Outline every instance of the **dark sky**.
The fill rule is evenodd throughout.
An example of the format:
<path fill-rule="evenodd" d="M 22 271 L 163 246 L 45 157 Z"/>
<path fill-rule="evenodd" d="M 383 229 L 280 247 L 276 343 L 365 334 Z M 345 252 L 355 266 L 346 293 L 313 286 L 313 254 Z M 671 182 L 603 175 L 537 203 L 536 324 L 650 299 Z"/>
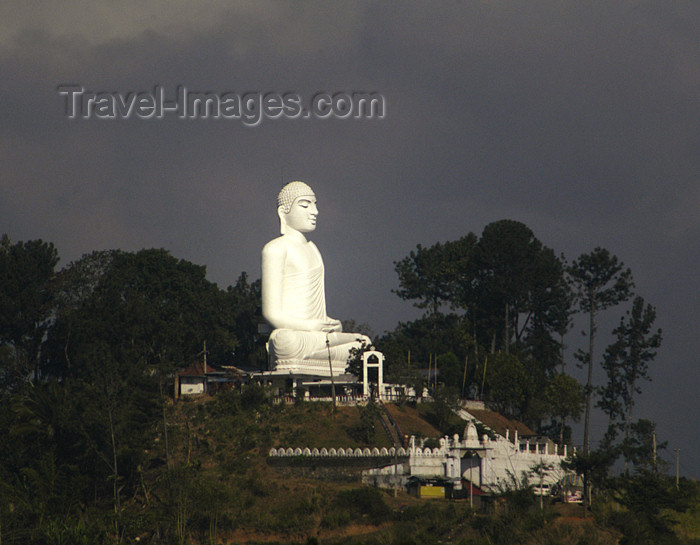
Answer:
<path fill-rule="evenodd" d="M 67 0 L 62 2 L 10 1 L 0 5 L 0 229 L 14 241 L 40 238 L 56 243 L 64 265 L 95 249 L 166 247 L 174 256 L 207 266 L 209 278 L 225 288 L 244 270 L 257 279 L 262 245 L 278 233 L 274 199 L 283 181 L 303 179 L 316 190 L 321 215 L 314 239 L 325 257 L 329 315 L 369 323 L 378 334 L 420 314 L 390 291 L 398 286 L 393 264 L 417 245 L 455 239 L 504 217 L 526 223 L 543 243 L 571 259 L 602 245 L 633 269 L 638 293 L 656 307 L 665 338 L 634 416 L 655 420 L 670 461 L 679 447 L 682 473 L 700 477 L 698 275 L 700 257 L 700 4 L 696 2 L 374 2 L 193 2 L 189 0 L 119 2 Z M 253 128 L 235 119 L 138 119 L 67 119 L 59 85 L 77 85 L 99 93 L 151 92 L 159 84 L 172 100 L 179 84 L 196 91 L 248 93 L 295 92 L 307 101 L 317 92 L 376 92 L 386 99 L 384 119 L 265 119 Z M 574 348 L 584 342 L 579 323 L 567 340 L 572 373 Z M 601 332 L 609 332 L 625 309 L 606 310 Z M 592 427 L 597 437 L 604 431 L 604 418 L 597 414 Z"/>

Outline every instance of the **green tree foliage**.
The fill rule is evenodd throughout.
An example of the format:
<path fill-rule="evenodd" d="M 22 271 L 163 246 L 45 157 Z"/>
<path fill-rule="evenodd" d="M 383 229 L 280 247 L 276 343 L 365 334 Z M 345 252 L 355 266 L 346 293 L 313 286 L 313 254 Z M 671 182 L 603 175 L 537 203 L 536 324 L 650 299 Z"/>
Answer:
<path fill-rule="evenodd" d="M 363 361 L 364 353 L 373 349 L 373 345 L 368 344 L 365 340 L 360 340 L 359 346 L 351 348 L 349 352 L 347 371 L 349 373 L 361 380 L 363 379 L 363 367 L 364 363 Z"/>
<path fill-rule="evenodd" d="M 585 453 L 581 450 L 577 450 L 572 456 L 562 463 L 562 468 L 573 471 L 578 475 L 585 475 L 587 479 L 586 486 L 594 487 L 600 491 L 607 490 L 609 486 L 609 474 L 611 466 L 614 464 L 616 457 L 615 453 L 609 449 L 599 449 Z"/>
<path fill-rule="evenodd" d="M 353 319 L 342 320 L 342 327 L 344 332 L 348 332 L 357 333 L 364 335 L 371 339 L 375 339 L 376 335 L 369 324 L 365 323 L 359 323 Z"/>
<path fill-rule="evenodd" d="M 413 304 L 418 308 L 427 309 L 427 315 L 436 315 L 444 303 L 455 304 L 455 293 L 458 288 L 457 283 L 459 272 L 465 267 L 476 244 L 476 236 L 471 233 L 455 242 L 438 243 L 428 248 L 420 245 L 405 258 L 395 263 L 395 269 L 399 278 L 399 290 L 392 290 L 401 298 L 405 300 L 418 300 Z"/>
<path fill-rule="evenodd" d="M 217 352 L 213 353 L 214 361 L 256 368 L 267 368 L 267 355 L 265 345 L 268 335 L 258 332 L 258 326 L 264 322 L 262 315 L 261 290 L 261 280 L 249 282 L 247 274 L 243 271 L 234 285 L 227 288 L 227 296 L 224 300 L 226 310 L 224 315 L 229 317 L 231 330 L 236 341 L 236 345 L 233 351 L 230 350 L 231 343 L 218 343 Z"/>
<path fill-rule="evenodd" d="M 528 401 L 532 397 L 534 385 L 532 377 L 525 366 L 516 355 L 499 352 L 488 357 L 485 373 L 485 387 L 484 394 L 491 404 L 500 412 L 506 415 L 521 418 L 525 415 Z"/>
<path fill-rule="evenodd" d="M 593 387 L 592 381 L 594 360 L 594 342 L 596 330 L 596 318 L 598 313 L 608 308 L 629 299 L 634 285 L 630 269 L 624 269 L 624 264 L 618 261 L 617 257 L 610 254 L 608 250 L 598 247 L 588 254 L 582 254 L 569 266 L 568 271 L 572 284 L 576 289 L 578 307 L 581 312 L 588 314 L 589 320 L 588 334 L 589 342 L 588 353 L 578 351 L 577 358 L 588 366 L 588 376 L 586 386 L 586 401 L 584 427 L 584 451 L 588 452 L 590 448 L 590 416 Z"/>
<path fill-rule="evenodd" d="M 205 340 L 212 359 L 221 362 L 253 361 L 261 341 L 256 337 L 260 310 L 259 282 L 249 283 L 244 273 L 226 292 L 206 280 L 204 267 L 171 257 L 165 250 L 144 250 L 134 253 L 118 251 L 93 252 L 57 273 L 53 272 L 59 257 L 52 245 L 38 241 L 11 245 L 5 236 L 0 249 L 0 273 L 2 277 L 0 319 L 0 436 L 13 438 L 0 455 L 0 504 L 14 506 L 0 522 L 4 536 L 24 536 L 21 543 L 73 543 L 71 529 L 82 528 L 82 537 L 92 536 L 90 543 L 104 543 L 104 531 L 115 537 L 126 531 L 125 503 L 143 488 L 143 474 L 160 435 L 164 440 L 164 467 L 171 469 L 166 404 L 173 372 L 190 364 L 200 353 Z M 108 526 L 99 522 L 105 513 L 110 513 Z"/>
<path fill-rule="evenodd" d="M 554 376 L 547 386 L 545 393 L 546 401 L 553 416 L 557 417 L 560 421 L 560 433 L 559 444 L 564 444 L 565 423 L 567 419 L 571 419 L 576 423 L 579 419 L 584 407 L 585 399 L 583 388 L 577 380 L 567 374 L 561 373 Z"/>
<path fill-rule="evenodd" d="M 37 240 L 12 244 L 6 234 L 0 241 L 0 349 L 0 390 L 15 389 L 32 374 L 36 382 L 40 377 L 39 360 L 42 341 L 49 325 L 53 304 L 52 282 L 59 259 L 57 251 L 52 244 Z"/>
<path fill-rule="evenodd" d="M 45 356 L 46 374 L 60 380 L 66 385 L 68 394 L 82 404 L 81 426 L 84 436 L 90 439 L 86 450 L 99 462 L 87 473 L 111 500 L 118 520 L 122 490 L 133 490 L 139 483 L 139 470 L 144 458 L 144 450 L 155 440 L 159 421 L 164 415 L 161 408 L 169 392 L 166 387 L 175 371 L 190 364 L 201 350 L 204 340 L 214 354 L 230 354 L 238 344 L 233 332 L 236 315 L 232 309 L 246 278 L 239 279 L 237 287 L 225 293 L 205 279 L 205 268 L 173 257 L 163 250 L 143 250 L 136 253 L 114 251 L 92 254 L 69 266 L 59 277 L 60 295 L 54 325 L 49 332 Z M 162 423 L 167 445 L 167 420 Z"/>
<path fill-rule="evenodd" d="M 528 380 L 522 385 L 525 397 L 523 403 L 513 404 L 513 398 L 503 402 L 511 407 L 512 412 L 537 427 L 549 410 L 545 403 L 545 390 L 561 360 L 561 338 L 569 327 L 571 293 L 565 280 L 563 263 L 552 250 L 544 246 L 524 224 L 510 220 L 502 220 L 485 226 L 473 258 L 472 273 L 475 280 L 472 285 L 472 319 L 477 343 L 482 346 L 490 345 L 492 353 L 498 350 L 516 355 L 528 374 Z"/>
<path fill-rule="evenodd" d="M 376 434 L 381 425 L 381 418 L 380 409 L 375 400 L 371 399 L 364 405 L 358 407 L 360 415 L 360 421 L 357 426 L 350 430 L 350 435 L 356 440 L 363 445 L 368 446 L 376 444 Z"/>
<path fill-rule="evenodd" d="M 230 353 L 239 343 L 232 332 L 234 326 L 231 305 L 224 292 L 205 279 L 205 268 L 170 256 L 165 250 L 143 250 L 136 253 L 115 252 L 92 254 L 63 270 L 60 279 L 62 292 L 54 326 L 49 334 L 50 348 L 48 367 L 59 378 L 74 376 L 86 377 L 102 371 L 91 361 L 100 353 L 107 353 L 122 374 L 154 372 L 161 378 L 190 363 L 201 350 L 203 341 L 207 341 L 209 350 Z M 84 270 L 93 271 L 98 277 L 84 274 Z"/>
<path fill-rule="evenodd" d="M 659 465 L 658 452 L 667 448 L 668 441 L 656 441 L 656 426 L 654 422 L 646 419 L 639 419 L 638 421 L 631 423 L 629 431 L 622 443 L 620 449 L 626 465 L 632 463 L 637 472 L 643 472 L 656 471 Z"/>
<path fill-rule="evenodd" d="M 443 314 L 439 313 L 406 323 L 399 323 L 395 330 L 377 339 L 377 345 L 386 356 L 387 368 L 387 376 L 397 377 L 411 369 L 427 368 L 434 358 L 451 352 L 459 361 L 463 362 L 473 345 L 472 338 L 468 331 L 468 322 L 464 317 L 456 314 Z M 443 381 L 448 385 L 457 388 L 461 388 L 462 376 L 455 376 Z"/>
<path fill-rule="evenodd" d="M 478 366 L 483 367 L 485 354 L 501 351 L 514 354 L 525 367 L 531 379 L 526 401 L 514 411 L 533 424 L 540 422 L 548 410 L 543 401 L 545 388 L 561 362 L 561 339 L 569 327 L 572 301 L 572 294 L 565 277 L 563 261 L 537 239 L 529 228 L 517 221 L 502 220 L 486 225 L 480 238 L 471 233 L 459 240 L 436 244 L 428 248 L 420 246 L 408 256 L 396 264 L 400 288 L 395 292 L 404 299 L 415 300 L 416 307 L 428 309 L 427 315 L 420 320 L 398 326 L 395 331 L 377 341 L 392 365 L 398 361 L 407 365 L 409 349 L 412 362 L 425 368 L 437 359 L 444 385 L 455 387 L 463 394 L 476 391 L 479 380 L 475 373 Z M 446 304 L 461 313 L 444 315 L 440 311 Z M 449 355 L 456 356 L 458 364 Z"/>
<path fill-rule="evenodd" d="M 430 389 L 430 394 L 433 399 L 432 403 L 427 414 L 435 427 L 445 434 L 450 436 L 456 433 L 461 434 L 464 428 L 464 424 L 462 420 L 455 417 L 455 412 L 459 407 L 459 393 L 456 388 L 439 384 L 438 386 Z M 455 426 L 455 420 L 459 423 Z"/>
<path fill-rule="evenodd" d="M 448 386 L 461 395 L 464 370 L 464 361 L 462 361 L 452 352 L 448 352 L 442 354 L 435 358 L 434 364 L 437 376 L 438 383 Z"/>
<path fill-rule="evenodd" d="M 644 380 L 649 381 L 648 366 L 655 357 L 662 340 L 661 329 L 653 330 L 656 312 L 654 307 L 645 303 L 643 297 L 637 296 L 633 301 L 631 310 L 627 312 L 613 332 L 616 340 L 606 349 L 603 364 L 608 380 L 607 384 L 598 390 L 600 397 L 598 404 L 609 417 L 608 439 L 613 439 L 618 424 L 624 427 L 626 440 L 630 439 L 632 420 L 632 413 L 636 394 L 641 394 L 640 382 Z"/>
<path fill-rule="evenodd" d="M 625 510 L 616 510 L 610 516 L 608 522 L 622 533 L 621 545 L 638 545 L 677 544 L 682 543 L 673 531 L 673 514 L 686 512 L 689 506 L 687 489 L 680 491 L 676 489 L 671 479 L 664 475 L 649 471 L 643 471 L 632 477 L 626 476 L 618 477 L 610 483 L 611 496 Z M 697 502 L 697 486 L 694 493 Z"/>
<path fill-rule="evenodd" d="M 485 227 L 475 251 L 471 268 L 474 274 L 473 301 L 481 311 L 477 315 L 477 321 L 482 316 L 482 328 L 491 338 L 491 345 L 508 353 L 512 342 L 521 341 L 527 328 L 537 327 L 530 321 L 539 320 L 544 327 L 549 319 L 547 312 L 550 306 L 557 303 L 555 299 L 556 291 L 564 288 L 562 266 L 552 251 L 546 248 L 535 237 L 531 230 L 522 223 L 510 220 L 502 220 L 490 224 Z M 544 296 L 545 291 L 549 291 L 547 302 Z"/>
<path fill-rule="evenodd" d="M 334 505 L 341 509 L 352 513 L 354 519 L 365 518 L 373 524 L 380 524 L 390 519 L 392 514 L 391 510 L 384 500 L 382 492 L 373 488 L 361 488 L 363 489 L 349 490 L 339 493 Z"/>

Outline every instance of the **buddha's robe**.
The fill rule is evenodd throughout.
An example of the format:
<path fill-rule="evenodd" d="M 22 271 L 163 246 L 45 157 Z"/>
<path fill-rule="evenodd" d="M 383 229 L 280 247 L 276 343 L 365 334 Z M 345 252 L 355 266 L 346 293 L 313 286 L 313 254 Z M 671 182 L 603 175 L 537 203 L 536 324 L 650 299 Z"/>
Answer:
<path fill-rule="evenodd" d="M 282 306 L 284 313 L 300 318 L 310 320 L 317 319 L 322 320 L 326 319 L 325 291 L 324 286 L 324 268 L 322 262 L 316 268 L 285 275 L 284 282 Z M 289 360 L 308 359 L 313 354 L 325 348 L 327 333 L 320 331 L 302 331 L 290 329 L 274 329 L 270 336 L 268 347 L 271 355 L 276 360 Z"/>
<path fill-rule="evenodd" d="M 350 348 L 359 347 L 362 341 L 370 343 L 369 337 L 354 333 L 314 331 L 282 328 L 272 330 L 267 346 L 273 369 L 277 371 L 328 376 L 330 372 L 329 355 L 334 375 L 342 374 L 346 369 Z M 283 275 L 282 297 L 281 306 L 283 314 L 304 320 L 314 320 L 327 321 L 324 280 L 324 268 L 321 254 L 313 243 L 309 242 L 315 256 L 316 265 L 304 270 L 290 271 L 286 270 Z"/>

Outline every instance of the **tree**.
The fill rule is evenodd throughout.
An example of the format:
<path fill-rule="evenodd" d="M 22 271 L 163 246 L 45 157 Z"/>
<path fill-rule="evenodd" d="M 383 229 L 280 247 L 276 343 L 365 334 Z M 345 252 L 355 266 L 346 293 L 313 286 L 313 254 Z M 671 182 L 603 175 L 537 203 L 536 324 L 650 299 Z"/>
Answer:
<path fill-rule="evenodd" d="M 476 295 L 480 309 L 489 309 L 488 316 L 492 317 L 490 327 L 493 334 L 492 347 L 496 345 L 496 331 L 501 330 L 502 346 L 505 353 L 509 353 L 512 336 L 519 337 L 520 333 L 518 325 L 519 315 L 526 307 L 529 288 L 533 279 L 530 273 L 541 245 L 530 229 L 520 222 L 509 220 L 503 220 L 489 224 L 485 227 L 478 244 L 474 259 L 474 267 L 476 282 Z"/>
<path fill-rule="evenodd" d="M 429 310 L 422 319 L 406 324 L 400 324 L 394 332 L 376 341 L 392 364 L 399 358 L 407 363 L 406 351 L 410 348 L 411 360 L 428 367 L 436 358 L 444 358 L 451 352 L 460 364 L 444 360 L 440 373 L 446 371 L 446 384 L 451 381 L 461 391 L 467 391 L 479 363 L 483 364 L 484 346 L 492 354 L 500 351 L 515 354 L 530 375 L 528 396 L 517 412 L 533 424 L 540 422 L 546 411 L 543 401 L 545 388 L 562 359 L 562 337 L 569 327 L 572 301 L 571 289 L 566 281 L 563 259 L 542 244 L 528 227 L 518 221 L 502 220 L 486 225 L 479 240 L 473 233 L 454 241 L 436 244 L 428 248 L 420 246 L 408 256 L 395 264 L 401 288 L 395 292 L 402 298 L 416 301 L 415 306 Z M 446 305 L 464 313 L 444 315 L 439 311 Z M 468 355 L 474 365 L 464 367 Z"/>
<path fill-rule="evenodd" d="M 551 336 L 552 332 L 562 329 L 560 314 L 568 309 L 570 302 L 567 297 L 567 291 L 562 264 L 551 249 L 545 247 L 524 224 L 511 220 L 502 220 L 486 225 L 473 256 L 472 272 L 474 279 L 471 291 L 472 304 L 476 305 L 478 328 L 488 331 L 493 352 L 497 347 L 509 354 L 512 342 L 519 346 L 525 341 L 526 333 Z M 553 365 L 559 362 L 558 351 L 555 347 Z M 543 356 L 538 354 L 538 359 L 543 360 Z"/>
<path fill-rule="evenodd" d="M 342 325 L 343 331 L 347 332 L 351 332 L 358 333 L 362 335 L 365 335 L 371 339 L 375 339 L 376 335 L 369 324 L 365 323 L 359 323 L 353 319 L 342 320 Z"/>
<path fill-rule="evenodd" d="M 85 315 L 95 291 L 108 271 L 115 257 L 121 253 L 119 250 L 96 251 L 85 255 L 77 261 L 71 263 L 57 273 L 54 281 L 55 315 L 43 347 L 41 366 L 45 376 L 57 378 L 63 381 L 69 380 L 72 373 L 71 348 L 76 337 L 81 338 L 82 333 L 80 328 L 91 321 Z"/>
<path fill-rule="evenodd" d="M 460 408 L 459 401 L 459 393 L 457 388 L 440 384 L 430 389 L 430 394 L 433 399 L 433 402 L 430 407 L 430 413 L 435 427 L 445 434 L 451 436 L 456 432 L 458 433 L 462 431 L 453 429 L 450 424 L 455 415 L 455 411 Z M 460 422 L 463 429 L 463 421 Z"/>
<path fill-rule="evenodd" d="M 623 535 L 619 541 L 620 545 L 639 545 L 674 544 L 681 543 L 673 529 L 675 514 L 685 511 L 689 508 L 668 477 L 654 472 L 642 471 L 633 476 L 621 476 L 611 483 L 611 495 L 615 502 L 624 508 L 613 514 L 609 523 Z"/>
<path fill-rule="evenodd" d="M 137 373 L 152 373 L 162 379 L 179 368 L 188 365 L 201 350 L 203 341 L 207 341 L 208 349 L 220 354 L 231 353 L 237 346 L 231 296 L 206 279 L 206 268 L 170 256 L 167 251 L 153 249 L 135 253 L 115 252 L 92 254 L 71 265 L 62 275 L 62 292 L 54 326 L 49 333 L 49 352 L 45 367 L 60 378 L 75 376 L 88 377 L 97 371 L 85 355 L 92 347 L 103 346 L 124 372 L 133 367 Z"/>
<path fill-rule="evenodd" d="M 658 451 L 667 448 L 668 441 L 658 442 L 656 439 L 656 424 L 652 421 L 645 419 L 639 419 L 638 421 L 630 424 L 629 429 L 621 447 L 621 451 L 625 461 L 625 466 L 632 462 L 637 472 L 652 471 L 656 472 L 658 464 Z"/>
<path fill-rule="evenodd" d="M 227 306 L 224 313 L 230 316 L 232 332 L 236 339 L 237 344 L 234 352 L 225 345 L 218 345 L 218 352 L 212 353 L 216 361 L 254 367 L 267 367 L 267 355 L 265 347 L 268 335 L 259 333 L 258 326 L 264 322 L 262 315 L 261 288 L 261 280 L 256 280 L 249 283 L 247 274 L 243 271 L 233 286 L 229 286 L 226 291 L 227 295 L 225 302 Z"/>
<path fill-rule="evenodd" d="M 594 341 L 596 330 L 596 317 L 599 312 L 627 300 L 631 295 L 634 286 L 630 269 L 624 269 L 623 263 L 619 262 L 616 256 L 611 256 L 608 250 L 597 247 L 590 253 L 579 256 L 568 268 L 569 276 L 577 294 L 578 306 L 580 311 L 588 314 L 589 320 L 588 334 L 589 342 L 588 353 L 580 352 L 576 355 L 580 361 L 588 364 L 588 376 L 585 389 L 586 401 L 584 423 L 584 453 L 588 454 L 590 450 L 590 422 L 591 400 L 593 388 L 592 382 L 594 358 Z"/>
<path fill-rule="evenodd" d="M 439 243 L 427 248 L 418 244 L 416 249 L 403 259 L 394 263 L 399 280 L 399 289 L 393 291 L 401 298 L 405 300 L 418 300 L 413 304 L 418 308 L 427 309 L 427 315 L 437 315 L 442 304 L 454 302 L 455 286 L 456 277 L 459 264 L 468 261 L 476 243 L 476 236 L 471 233 L 455 242 Z"/>
<path fill-rule="evenodd" d="M 577 380 L 567 374 L 561 373 L 555 376 L 548 385 L 545 392 L 546 400 L 552 415 L 560 418 L 560 433 L 559 444 L 564 444 L 564 432 L 566 419 L 570 418 L 577 422 L 583 410 L 585 398 L 583 388 Z"/>
<path fill-rule="evenodd" d="M 438 355 L 434 360 L 434 366 L 436 371 L 437 381 L 455 390 L 461 395 L 462 393 L 462 385 L 464 369 L 464 362 L 457 357 L 452 351 Z"/>
<path fill-rule="evenodd" d="M 615 340 L 606 350 L 603 364 L 608 380 L 606 386 L 600 389 L 600 398 L 598 405 L 605 411 L 609 418 L 608 440 L 613 440 L 617 425 L 625 428 L 625 441 L 629 441 L 632 423 L 632 415 L 636 394 L 641 394 L 640 381 L 645 380 L 649 381 L 648 365 L 655 357 L 662 340 L 661 328 L 653 331 L 656 312 L 654 307 L 645 303 L 643 297 L 637 296 L 633 302 L 631 310 L 627 312 L 613 332 Z"/>
<path fill-rule="evenodd" d="M 527 404 L 533 393 L 533 381 L 526 368 L 516 356 L 500 352 L 494 355 L 489 356 L 485 384 L 485 393 L 490 403 L 500 412 L 508 416 L 520 417 L 525 413 Z"/>
<path fill-rule="evenodd" d="M 113 505 L 115 525 L 119 526 L 121 499 L 138 488 L 146 450 L 153 447 L 160 425 L 164 439 L 166 466 L 169 470 L 168 426 L 165 407 L 170 390 L 166 387 L 175 371 L 190 364 L 200 352 L 204 340 L 213 354 L 230 355 L 237 345 L 234 320 L 255 314 L 255 294 L 243 277 L 231 294 L 206 280 L 206 268 L 172 257 L 166 250 L 144 250 L 135 253 L 117 251 L 92 253 L 67 267 L 57 278 L 58 292 L 54 323 L 48 332 L 42 359 L 43 376 L 61 383 L 64 397 L 71 398 L 80 409 L 74 419 L 84 447 L 79 455 L 64 459 L 57 450 L 57 467 L 65 460 L 80 460 L 86 481 L 81 488 L 86 495 L 91 491 L 96 500 L 108 501 Z M 236 314 L 237 304 L 247 296 L 252 302 L 253 311 Z"/>
<path fill-rule="evenodd" d="M 609 477 L 609 471 L 616 458 L 614 452 L 609 449 L 599 449 L 586 454 L 579 450 L 573 453 L 572 456 L 561 464 L 563 469 L 573 471 L 578 475 L 584 475 L 586 480 L 585 485 L 588 489 L 585 498 L 589 506 L 591 497 L 590 490 L 594 484 L 600 490 L 607 488 Z"/>
<path fill-rule="evenodd" d="M 427 368 L 429 363 L 442 354 L 452 353 L 462 362 L 473 345 L 472 337 L 468 332 L 468 321 L 462 316 L 450 313 L 433 315 L 409 322 L 398 324 L 394 331 L 388 333 L 377 339 L 376 345 L 386 356 L 387 368 L 384 372 L 391 372 L 393 366 L 400 364 L 406 367 L 419 368 Z M 461 376 L 458 385 L 461 387 Z"/>
<path fill-rule="evenodd" d="M 629 438 L 632 419 L 632 412 L 635 398 L 635 394 L 642 394 L 639 385 L 640 380 L 651 381 L 648 372 L 648 364 L 656 357 L 656 351 L 660 346 L 662 338 L 661 328 L 652 333 L 652 329 L 656 315 L 656 309 L 650 305 L 645 306 L 643 297 L 637 297 L 633 302 L 632 310 L 628 315 L 627 321 L 622 320 L 617 333 L 619 339 L 625 342 L 627 349 L 627 356 L 623 363 L 623 373 L 627 387 L 627 395 L 623 398 L 626 402 L 626 437 Z"/>
<path fill-rule="evenodd" d="M 356 347 L 352 347 L 349 352 L 347 372 L 353 375 L 359 379 L 363 378 L 363 357 L 364 353 L 371 350 L 372 346 L 367 344 L 365 340 L 360 340 L 360 345 Z"/>
<path fill-rule="evenodd" d="M 12 349 L 0 361 L 0 389 L 12 389 L 19 383 L 24 382 L 32 373 L 35 383 L 39 378 L 39 362 L 41 345 L 49 324 L 53 306 L 53 291 L 52 282 L 59 259 L 58 253 L 53 244 L 37 240 L 12 244 L 7 236 L 3 235 L 0 241 L 0 347 L 6 346 Z"/>

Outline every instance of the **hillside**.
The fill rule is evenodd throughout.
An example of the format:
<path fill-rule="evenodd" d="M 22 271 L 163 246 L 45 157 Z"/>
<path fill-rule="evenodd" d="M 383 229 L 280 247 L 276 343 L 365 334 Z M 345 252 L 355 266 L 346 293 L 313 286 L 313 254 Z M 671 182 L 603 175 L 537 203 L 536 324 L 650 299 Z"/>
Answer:
<path fill-rule="evenodd" d="M 329 542 L 359 542 L 366 537 L 393 531 L 395 513 L 419 511 L 426 509 L 422 502 L 401 492 L 396 498 L 384 492 L 361 487 L 359 470 L 313 478 L 303 477 L 298 469 L 272 467 L 266 459 L 270 447 L 339 447 L 392 446 L 376 416 L 369 423 L 360 406 L 339 407 L 334 411 L 329 403 L 302 403 L 295 405 L 272 405 L 262 397 L 262 392 L 254 388 L 242 394 L 232 393 L 180 402 L 169 408 L 169 441 L 173 468 L 170 472 L 175 478 L 176 529 L 192 543 L 247 543 L 265 542 L 291 543 L 304 542 L 310 537 Z M 410 407 L 392 408 L 404 431 L 428 437 L 439 437 L 439 431 L 423 420 L 417 410 Z M 174 493 L 163 488 L 167 483 L 162 465 L 167 456 L 161 449 L 158 458 L 161 466 L 148 479 L 157 485 L 159 498 Z M 141 543 L 156 539 L 168 532 L 164 528 L 160 533 L 146 532 L 138 533 Z"/>
<path fill-rule="evenodd" d="M 122 518 L 126 534 L 142 543 L 214 544 L 295 543 L 349 544 L 378 543 L 534 543 L 597 543 L 603 545 L 616 543 L 620 532 L 599 527 L 591 517 L 584 519 L 579 506 L 547 506 L 543 512 L 531 493 L 516 494 L 506 500 L 510 508 L 488 516 L 471 512 L 467 503 L 417 499 L 399 491 L 398 495 L 360 485 L 358 470 L 331 474 L 273 466 L 266 457 L 270 447 L 358 447 L 390 444 L 377 420 L 372 427 L 360 407 L 339 407 L 335 412 L 329 403 L 303 403 L 295 405 L 272 405 L 261 389 L 250 388 L 240 393 L 231 393 L 181 402 L 168 407 L 168 463 L 164 435 L 158 442 L 150 467 L 143 471 L 143 490 L 125 506 Z M 389 405 L 389 410 L 404 432 L 434 438 L 442 434 L 413 407 Z"/>

